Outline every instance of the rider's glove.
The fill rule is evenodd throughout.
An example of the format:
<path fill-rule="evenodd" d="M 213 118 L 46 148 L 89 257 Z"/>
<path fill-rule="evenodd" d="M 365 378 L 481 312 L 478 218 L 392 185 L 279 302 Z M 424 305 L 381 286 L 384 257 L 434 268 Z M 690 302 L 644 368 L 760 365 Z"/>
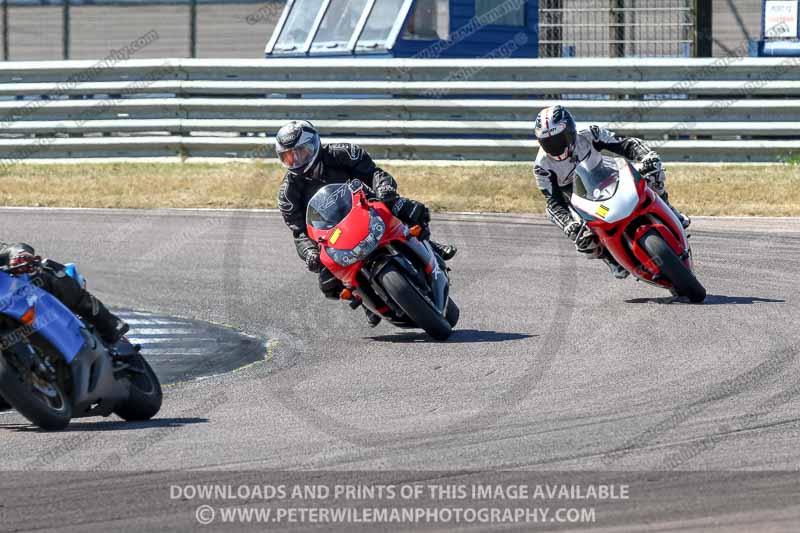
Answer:
<path fill-rule="evenodd" d="M 576 221 L 572 221 L 565 225 L 563 229 L 565 235 L 571 240 L 575 242 L 581 227 L 581 223 Z"/>
<path fill-rule="evenodd" d="M 652 173 L 656 173 L 662 170 L 662 164 L 661 160 L 659 156 L 655 151 L 651 151 L 643 157 L 640 163 L 640 173 L 643 175 L 647 175 Z"/>
<path fill-rule="evenodd" d="M 307 250 L 305 257 L 305 261 L 307 269 L 311 272 L 317 273 L 321 271 L 322 265 L 320 258 L 319 252 L 315 250 Z"/>
<path fill-rule="evenodd" d="M 664 193 L 665 187 L 665 175 L 660 157 L 655 152 L 651 151 L 643 159 L 640 164 L 640 172 L 647 182 L 651 189 L 660 195 Z"/>
<path fill-rule="evenodd" d="M 390 183 L 381 183 L 374 189 L 376 197 L 379 201 L 391 206 L 395 201 L 398 197 L 396 188 Z"/>
<path fill-rule="evenodd" d="M 576 250 L 580 253 L 585 254 L 591 258 L 599 257 L 601 252 L 601 246 L 597 237 L 589 228 L 585 228 L 577 237 L 575 241 Z"/>
<path fill-rule="evenodd" d="M 428 208 L 422 203 L 409 199 L 398 197 L 394 202 L 392 206 L 392 213 L 402 221 L 412 226 L 416 225 L 425 226 L 430 220 L 430 214 Z"/>

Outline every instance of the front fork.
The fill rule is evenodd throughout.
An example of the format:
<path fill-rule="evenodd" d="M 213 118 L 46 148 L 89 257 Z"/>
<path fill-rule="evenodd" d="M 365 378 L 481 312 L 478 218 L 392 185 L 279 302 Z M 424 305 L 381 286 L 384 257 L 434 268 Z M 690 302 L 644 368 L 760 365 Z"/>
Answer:
<path fill-rule="evenodd" d="M 432 290 L 433 302 L 438 309 L 444 312 L 447 302 L 449 285 L 447 277 L 439 260 L 437 255 L 434 253 L 429 241 L 420 241 L 415 238 L 409 238 L 405 243 L 422 261 L 425 266 L 425 272 L 428 278 L 426 281 L 430 284 Z"/>
<path fill-rule="evenodd" d="M 432 302 L 441 312 L 445 312 L 448 297 L 449 285 L 447 277 L 429 243 L 420 241 L 415 238 L 409 238 L 404 244 L 417 256 L 425 266 L 425 273 L 421 272 L 401 251 L 391 244 L 386 245 L 384 249 L 387 254 L 378 264 L 372 264 L 370 268 L 362 267 L 361 273 L 368 283 L 368 291 L 362 286 L 359 292 L 363 305 L 372 311 L 383 315 L 388 310 L 380 305 L 370 293 L 374 293 L 378 300 L 383 301 L 396 315 L 402 315 L 403 311 L 396 307 L 380 285 L 374 279 L 390 262 L 394 263 L 410 276 L 416 279 L 417 286 L 429 285 L 432 292 Z"/>
<path fill-rule="evenodd" d="M 17 369 L 23 377 L 28 378 L 31 373 L 37 377 L 48 382 L 54 382 L 57 378 L 56 369 L 47 358 L 42 358 L 31 343 L 26 340 L 21 340 L 3 350 L 8 354 L 6 357 Z"/>

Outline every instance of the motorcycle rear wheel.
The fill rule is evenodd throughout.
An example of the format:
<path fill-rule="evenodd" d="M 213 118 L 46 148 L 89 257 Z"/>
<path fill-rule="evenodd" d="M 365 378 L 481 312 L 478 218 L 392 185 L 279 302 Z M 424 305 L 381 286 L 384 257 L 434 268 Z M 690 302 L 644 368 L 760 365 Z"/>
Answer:
<path fill-rule="evenodd" d="M 381 275 L 381 283 L 388 294 L 411 320 L 419 327 L 426 331 L 430 336 L 437 340 L 446 340 L 452 334 L 452 327 L 445 317 L 438 311 L 413 283 L 408 280 L 405 275 L 392 266 L 388 266 Z"/>
<path fill-rule="evenodd" d="M 650 231 L 640 239 L 640 244 L 652 258 L 661 260 L 660 266 L 662 274 L 671 281 L 677 293 L 681 296 L 687 296 L 692 303 L 700 303 L 704 301 L 706 296 L 706 290 L 691 270 L 686 267 L 681 260 L 663 239 L 657 231 Z"/>
<path fill-rule="evenodd" d="M 127 421 L 146 421 L 154 417 L 161 409 L 163 397 L 162 389 L 158 378 L 144 357 L 137 353 L 130 356 L 129 364 L 133 369 L 128 378 L 130 385 L 130 392 L 127 400 L 115 406 L 114 413 Z"/>
<path fill-rule="evenodd" d="M 22 376 L 16 367 L 7 360 L 5 355 L 0 355 L 0 394 L 14 409 L 35 425 L 47 431 L 58 431 L 68 427 L 72 417 L 72 406 L 60 383 L 45 383 L 31 372 L 26 376 Z M 50 395 L 43 393 L 44 388 L 49 389 Z M 33 382 L 38 379 L 40 383 Z"/>

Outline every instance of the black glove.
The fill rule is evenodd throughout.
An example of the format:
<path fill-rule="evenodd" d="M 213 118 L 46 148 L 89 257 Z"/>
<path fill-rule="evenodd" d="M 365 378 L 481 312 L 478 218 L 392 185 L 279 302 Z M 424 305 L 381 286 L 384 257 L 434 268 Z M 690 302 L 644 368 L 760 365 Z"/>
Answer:
<path fill-rule="evenodd" d="M 402 221 L 407 224 L 414 226 L 415 225 L 425 226 L 430 220 L 430 213 L 427 207 L 423 203 L 408 199 L 399 197 L 393 202 L 392 209 L 392 213 Z"/>
<path fill-rule="evenodd" d="M 319 252 L 315 250 L 309 250 L 306 252 L 305 259 L 306 267 L 310 272 L 319 273 L 322 267 Z"/>
<path fill-rule="evenodd" d="M 392 205 L 396 201 L 398 197 L 396 188 L 390 183 L 381 183 L 374 189 L 377 200 L 384 203 L 388 205 Z"/>

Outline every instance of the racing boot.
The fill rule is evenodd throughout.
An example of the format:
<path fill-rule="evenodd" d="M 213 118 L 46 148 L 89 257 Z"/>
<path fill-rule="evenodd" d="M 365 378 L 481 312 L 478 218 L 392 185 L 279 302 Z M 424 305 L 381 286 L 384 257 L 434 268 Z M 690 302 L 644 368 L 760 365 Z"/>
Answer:
<path fill-rule="evenodd" d="M 382 318 L 380 315 L 374 313 L 364 306 L 364 310 L 366 315 L 369 326 L 373 328 L 377 326 L 381 322 Z M 350 308 L 355 310 L 357 308 L 362 305 L 361 299 L 351 298 L 348 304 Z"/>
<path fill-rule="evenodd" d="M 457 253 L 457 247 L 454 245 L 446 245 L 438 243 L 432 240 L 429 240 L 432 248 L 436 254 L 440 256 L 443 260 L 448 261 L 454 257 Z"/>
<path fill-rule="evenodd" d="M 616 262 L 613 258 L 606 254 L 603 258 L 602 258 L 609 268 L 613 276 L 617 279 L 624 279 L 629 276 L 629 272 Z"/>
<path fill-rule="evenodd" d="M 123 336 L 129 332 L 130 328 L 126 322 L 106 310 L 108 315 L 99 320 L 95 317 L 92 322 L 95 327 L 102 338 L 109 346 L 114 346 Z"/>
<path fill-rule="evenodd" d="M 379 325 L 382 319 L 381 315 L 376 314 L 371 311 L 365 306 L 364 308 L 368 323 L 371 328 L 374 328 Z"/>
<path fill-rule="evenodd" d="M 691 225 L 691 219 L 678 210 L 678 209 L 671 205 L 668 199 L 668 194 L 665 190 L 660 196 L 661 198 L 673 212 L 676 216 L 680 222 L 685 231 Z"/>

